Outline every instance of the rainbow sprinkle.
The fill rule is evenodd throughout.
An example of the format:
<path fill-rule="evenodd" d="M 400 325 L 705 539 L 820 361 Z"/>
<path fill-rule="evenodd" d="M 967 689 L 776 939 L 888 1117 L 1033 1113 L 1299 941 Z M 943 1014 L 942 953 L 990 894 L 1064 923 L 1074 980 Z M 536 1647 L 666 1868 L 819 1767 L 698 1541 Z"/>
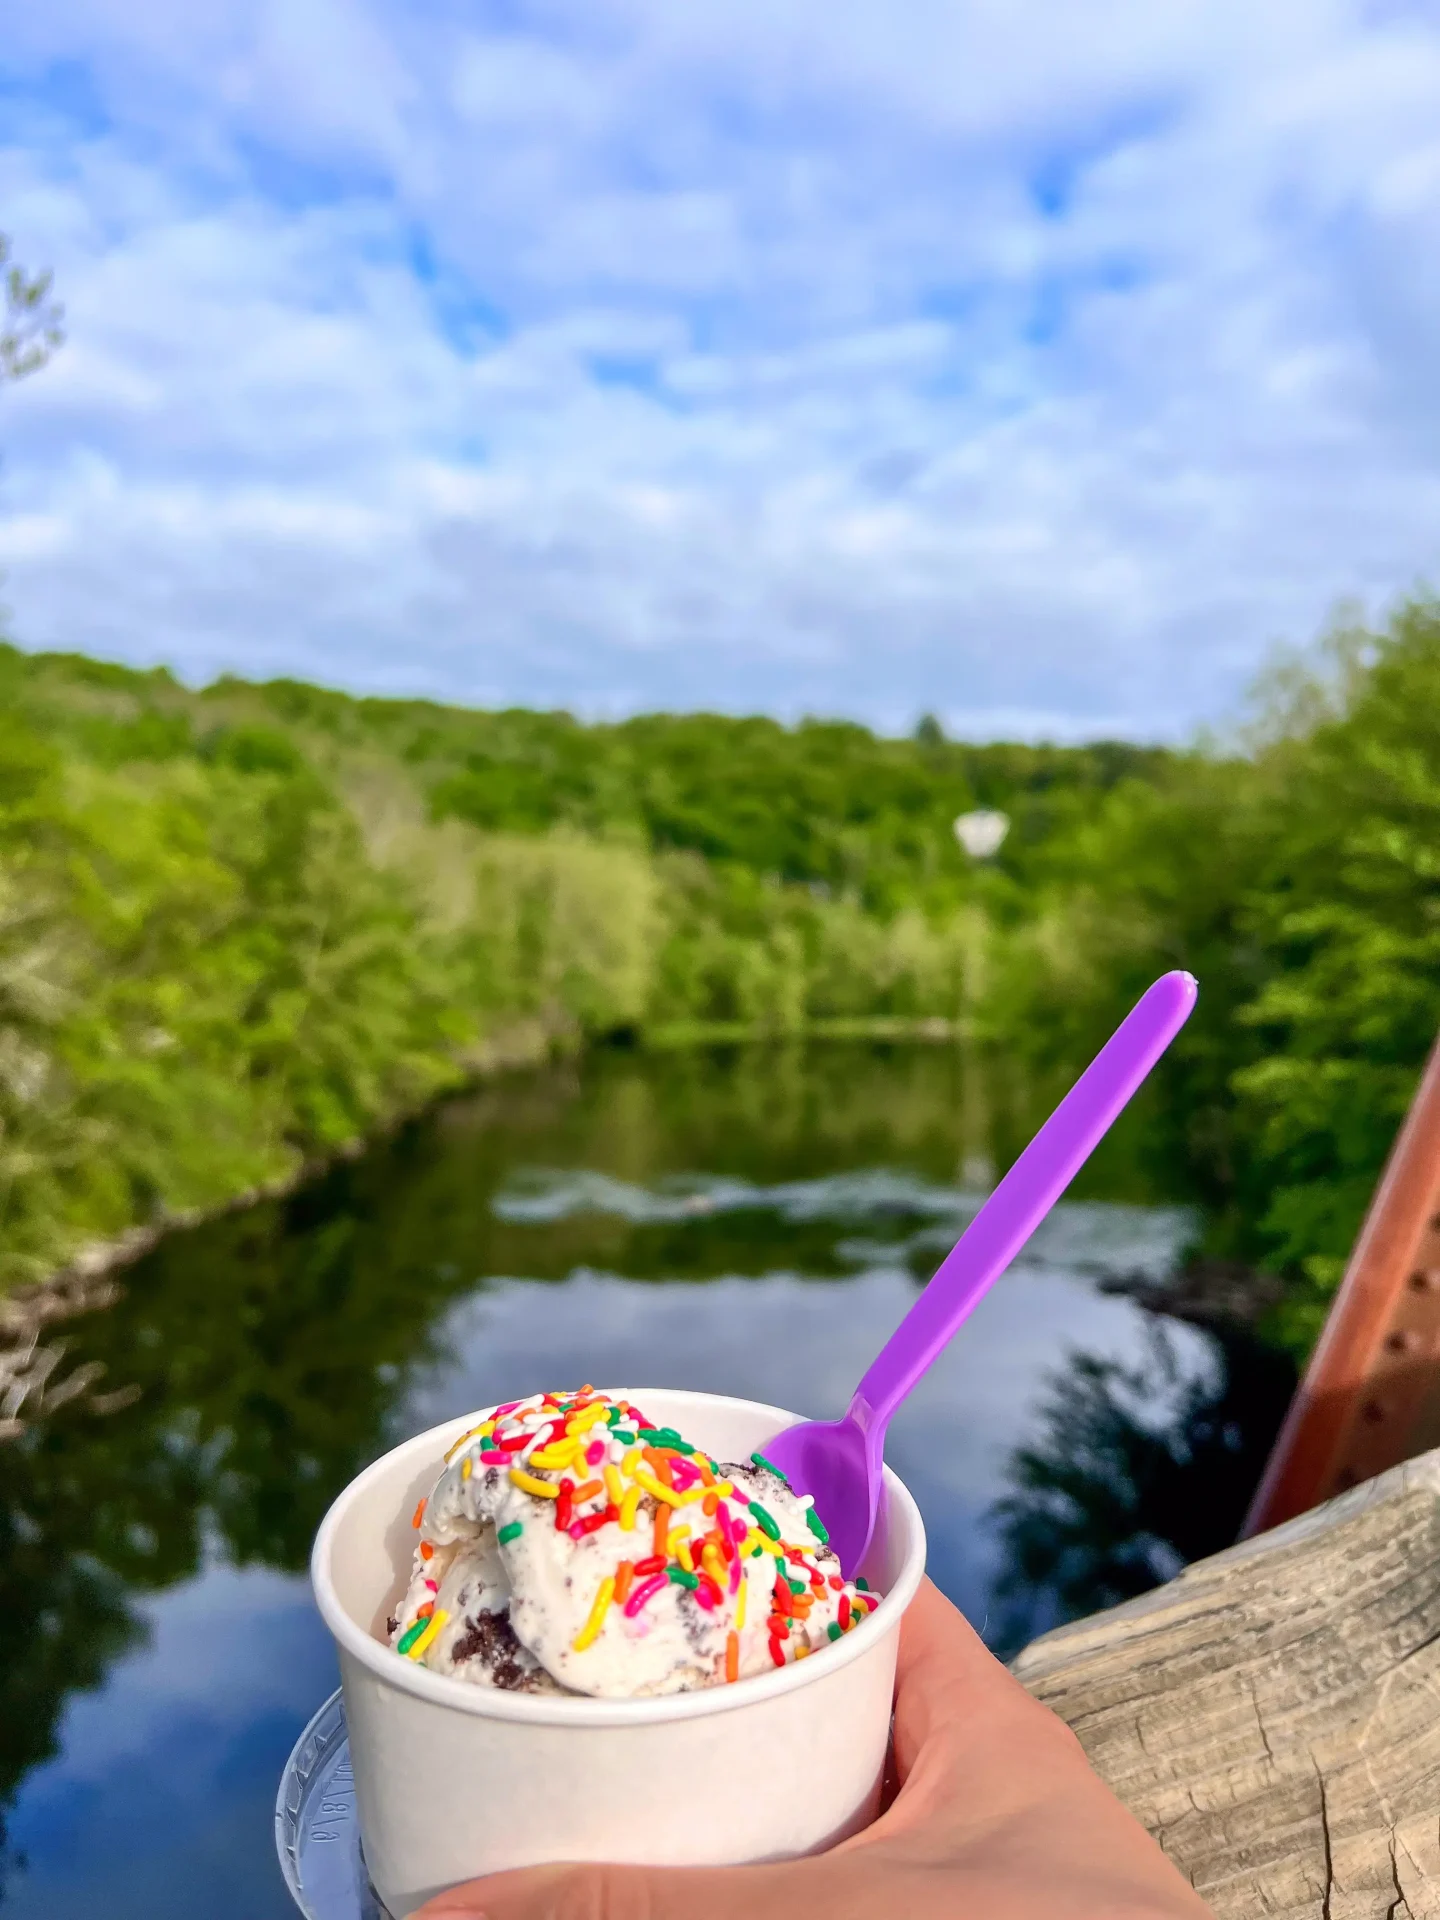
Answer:
<path fill-rule="evenodd" d="M 508 1476 L 512 1484 L 540 1498 L 558 1499 L 561 1493 L 561 1488 L 543 1480 L 518 1468 L 511 1468 Z"/>
<path fill-rule="evenodd" d="M 586 1650 L 598 1637 L 616 1590 L 616 1581 L 614 1577 L 606 1577 L 602 1582 L 593 1604 L 586 1624 L 573 1643 L 573 1650 L 578 1653 Z"/>
<path fill-rule="evenodd" d="M 757 1502 L 751 1501 L 748 1506 L 759 1527 L 773 1541 L 780 1541 L 780 1530 L 776 1522 L 766 1509 Z"/>
<path fill-rule="evenodd" d="M 411 1661 L 420 1661 L 450 1616 L 446 1610 L 441 1609 L 433 1612 L 423 1624 L 417 1621 L 418 1636 L 411 1640 L 411 1636 L 417 1629 L 412 1628 L 400 1645 L 400 1649 Z"/>

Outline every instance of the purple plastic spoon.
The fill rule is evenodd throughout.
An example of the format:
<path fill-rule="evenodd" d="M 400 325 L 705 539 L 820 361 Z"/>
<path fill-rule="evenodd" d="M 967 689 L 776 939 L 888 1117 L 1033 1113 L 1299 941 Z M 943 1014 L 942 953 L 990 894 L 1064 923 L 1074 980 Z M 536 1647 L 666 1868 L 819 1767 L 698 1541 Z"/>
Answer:
<path fill-rule="evenodd" d="M 857 1571 L 869 1546 L 880 1512 L 884 1437 L 892 1415 L 1046 1217 L 1188 1018 L 1197 997 L 1197 982 L 1186 972 L 1175 970 L 1153 983 L 996 1187 L 862 1379 L 841 1421 L 799 1423 L 769 1441 L 764 1453 L 799 1493 L 811 1495 L 848 1579 Z"/>

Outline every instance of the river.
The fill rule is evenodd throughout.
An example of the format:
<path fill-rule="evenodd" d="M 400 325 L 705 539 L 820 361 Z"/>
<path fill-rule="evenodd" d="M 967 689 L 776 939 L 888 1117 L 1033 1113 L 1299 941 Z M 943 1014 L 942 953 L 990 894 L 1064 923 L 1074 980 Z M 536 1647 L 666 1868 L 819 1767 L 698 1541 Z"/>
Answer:
<path fill-rule="evenodd" d="M 8 1642 L 0 1673 L 0 1908 L 8 1920 L 286 1920 L 292 1912 L 273 1858 L 271 1816 L 277 1777 L 297 1732 L 337 1679 L 304 1575 L 310 1540 L 329 1499 L 364 1463 L 393 1442 L 448 1415 L 551 1385 L 667 1383 L 734 1393 L 833 1414 L 1020 1140 L 1019 1111 L 947 1048 L 836 1045 L 658 1053 L 615 1051 L 497 1083 L 442 1108 L 292 1196 L 172 1237 L 128 1272 L 120 1301 L 50 1333 L 66 1370 L 103 1362 L 105 1389 L 132 1402 L 102 1415 L 84 1394 L 0 1449 L 0 1597 Z M 888 1455 L 924 1507 L 934 1576 L 1002 1653 L 1045 1626 L 1142 1589 L 1232 1537 L 1289 1390 L 1286 1367 L 1251 1344 L 1144 1311 L 1115 1287 L 1169 1276 L 1196 1228 L 1183 1170 L 1146 1166 L 1143 1107 L 1128 1118 L 895 1422 Z"/>

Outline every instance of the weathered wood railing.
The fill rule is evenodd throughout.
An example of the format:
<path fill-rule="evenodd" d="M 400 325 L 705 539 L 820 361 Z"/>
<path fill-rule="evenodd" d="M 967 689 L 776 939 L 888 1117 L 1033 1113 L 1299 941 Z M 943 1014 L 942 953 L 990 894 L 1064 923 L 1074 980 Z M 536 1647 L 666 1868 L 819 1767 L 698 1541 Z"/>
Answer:
<path fill-rule="evenodd" d="M 1267 1916 L 1309 1920 L 1440 1920 L 1440 1454 L 1439 1450 L 1399 1466 L 1275 1530 L 1193 1565 L 1166 1586 L 1127 1604 L 1046 1635 L 1020 1654 L 1014 1669 L 1027 1687 L 1072 1726 L 1097 1770 L 1153 1834 L 1222 1920 Z"/>

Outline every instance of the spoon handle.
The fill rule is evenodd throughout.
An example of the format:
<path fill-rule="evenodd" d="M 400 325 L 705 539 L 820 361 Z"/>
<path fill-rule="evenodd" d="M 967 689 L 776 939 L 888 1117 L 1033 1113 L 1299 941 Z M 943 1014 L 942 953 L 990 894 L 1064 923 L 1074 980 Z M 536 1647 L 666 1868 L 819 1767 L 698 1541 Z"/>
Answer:
<path fill-rule="evenodd" d="M 1154 982 L 992 1192 L 862 1380 L 851 1404 L 851 1413 L 868 1432 L 882 1431 L 892 1414 L 1045 1218 L 1183 1025 L 1195 1003 L 1198 985 L 1190 974 L 1175 970 Z"/>

